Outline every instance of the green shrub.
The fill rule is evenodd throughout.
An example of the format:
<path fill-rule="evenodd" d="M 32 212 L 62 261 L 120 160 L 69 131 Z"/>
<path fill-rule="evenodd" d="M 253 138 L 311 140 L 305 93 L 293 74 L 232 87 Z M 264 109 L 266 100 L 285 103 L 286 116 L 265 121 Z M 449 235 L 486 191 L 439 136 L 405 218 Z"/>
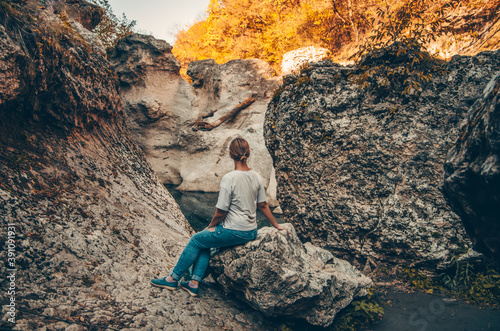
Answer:
<path fill-rule="evenodd" d="M 428 14 L 432 9 L 433 2 L 428 0 L 411 0 L 406 3 L 395 12 L 391 11 L 388 4 L 386 9 L 378 8 L 378 21 L 383 22 L 367 40 L 359 48 L 358 52 L 352 57 L 358 61 L 358 71 L 350 77 L 352 82 L 361 88 L 371 89 L 380 95 L 386 95 L 394 93 L 404 97 L 417 96 L 423 91 L 423 85 L 429 82 L 434 74 L 444 73 L 440 65 L 445 63 L 430 55 L 425 47 L 430 41 L 435 41 L 437 36 L 448 32 L 448 28 L 445 28 L 445 17 L 446 11 L 454 6 L 457 2 L 453 1 L 435 11 L 432 20 L 428 21 Z"/>
<path fill-rule="evenodd" d="M 339 312 L 330 328 L 331 331 L 339 331 L 350 330 L 354 331 L 363 329 L 372 324 L 381 320 L 384 314 L 383 308 L 373 298 L 373 293 L 374 289 L 370 289 L 367 296 L 353 300 L 349 306 Z"/>
<path fill-rule="evenodd" d="M 462 300 L 468 301 L 480 307 L 488 306 L 493 307 L 498 307 L 500 303 L 500 274 L 489 264 L 485 264 L 473 266 L 468 262 L 464 261 L 461 262 L 455 257 L 455 264 L 437 277 L 431 278 L 423 274 L 416 269 L 404 269 L 402 273 L 402 278 L 417 289 L 429 293 L 439 293 Z"/>

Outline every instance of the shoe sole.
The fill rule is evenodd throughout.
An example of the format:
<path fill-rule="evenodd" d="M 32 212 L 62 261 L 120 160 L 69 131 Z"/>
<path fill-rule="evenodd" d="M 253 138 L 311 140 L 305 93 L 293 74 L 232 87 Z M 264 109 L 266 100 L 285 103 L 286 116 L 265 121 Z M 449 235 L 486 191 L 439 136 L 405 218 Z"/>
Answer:
<path fill-rule="evenodd" d="M 191 296 L 196 297 L 199 295 L 196 293 L 191 292 L 189 289 L 181 285 L 180 288 L 188 292 Z"/>
<path fill-rule="evenodd" d="M 152 283 L 151 284 L 156 287 L 163 288 L 170 290 L 176 290 L 177 288 L 178 287 L 173 287 L 165 285 L 160 285 Z"/>

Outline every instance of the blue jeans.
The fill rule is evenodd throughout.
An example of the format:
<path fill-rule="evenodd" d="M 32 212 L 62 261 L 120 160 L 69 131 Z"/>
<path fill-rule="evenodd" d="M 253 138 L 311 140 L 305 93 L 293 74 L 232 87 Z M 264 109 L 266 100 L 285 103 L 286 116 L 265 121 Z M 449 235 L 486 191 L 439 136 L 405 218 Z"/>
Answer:
<path fill-rule="evenodd" d="M 249 231 L 241 231 L 229 229 L 225 229 L 222 225 L 217 225 L 214 231 L 210 231 L 214 228 L 206 229 L 193 235 L 184 249 L 174 269 L 170 274 L 178 282 L 190 266 L 194 264 L 192 280 L 202 281 L 209 263 L 210 255 L 210 248 L 233 246 L 243 244 L 256 238 L 257 234 L 257 229 Z"/>

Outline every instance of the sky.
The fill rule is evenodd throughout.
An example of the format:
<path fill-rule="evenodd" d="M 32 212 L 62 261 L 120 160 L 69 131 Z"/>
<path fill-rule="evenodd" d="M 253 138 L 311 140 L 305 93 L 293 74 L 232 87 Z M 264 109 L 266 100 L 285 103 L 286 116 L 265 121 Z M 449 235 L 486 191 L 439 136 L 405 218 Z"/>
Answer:
<path fill-rule="evenodd" d="M 173 45 L 175 41 L 175 32 L 182 29 L 187 25 L 192 25 L 197 19 L 201 20 L 206 18 L 206 10 L 210 0 L 108 0 L 115 15 L 119 17 L 124 13 L 129 20 L 136 20 L 136 25 L 135 30 L 140 33 L 150 34 L 159 39 L 163 39 Z"/>

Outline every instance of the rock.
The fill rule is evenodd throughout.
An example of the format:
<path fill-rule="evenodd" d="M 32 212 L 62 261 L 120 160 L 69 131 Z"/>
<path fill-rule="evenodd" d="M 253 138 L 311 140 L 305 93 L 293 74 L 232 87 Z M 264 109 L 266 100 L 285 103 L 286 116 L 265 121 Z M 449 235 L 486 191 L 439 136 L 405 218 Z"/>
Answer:
<path fill-rule="evenodd" d="M 297 74 L 300 69 L 306 64 L 311 62 L 315 62 L 323 60 L 327 58 L 330 52 L 328 49 L 311 46 L 294 50 L 284 54 L 283 57 L 281 67 L 283 77 L 284 76 L 292 74 Z"/>
<path fill-rule="evenodd" d="M 105 10 L 99 6 L 88 2 L 84 0 L 80 0 L 75 2 L 66 1 L 66 10 L 70 16 L 72 18 L 78 22 L 81 23 L 84 28 L 91 31 L 101 22 L 103 17 L 105 14 Z"/>
<path fill-rule="evenodd" d="M 306 319 L 309 323 L 326 327 L 332 323 L 337 313 L 348 305 L 354 298 L 367 295 L 367 289 L 373 285 L 371 280 L 362 274 L 346 261 L 336 258 L 329 252 L 310 243 L 302 244 L 298 238 L 292 225 L 284 224 L 289 233 L 269 227 L 260 228 L 256 239 L 243 245 L 221 250 L 212 257 L 210 263 L 212 275 L 227 293 L 233 294 L 267 316 L 287 316 Z"/>
<path fill-rule="evenodd" d="M 47 12 L 56 14 L 58 18 L 73 20 L 81 24 L 86 30 L 91 31 L 101 22 L 106 13 L 104 9 L 98 5 L 87 2 L 89 1 L 82 0 L 74 1 L 54 0 L 49 2 L 45 1 L 41 4 L 43 9 Z"/>
<path fill-rule="evenodd" d="M 0 50 L 7 50 L 0 57 L 0 81 L 1 100 L 0 109 L 0 222 L 5 231 L 2 238 L 13 237 L 15 260 L 0 259 L 0 271 L 7 277 L 7 269 L 15 269 L 15 296 L 17 313 L 15 329 L 20 330 L 83 330 L 91 322 L 94 328 L 169 330 L 215 329 L 219 326 L 234 330 L 245 328 L 268 329 L 261 321 L 250 324 L 236 320 L 250 320 L 254 312 L 210 288 L 203 288 L 202 300 L 192 300 L 186 293 L 163 291 L 150 285 L 150 279 L 166 274 L 174 264 L 192 232 L 179 207 L 159 180 L 124 124 L 124 115 L 118 93 L 118 81 L 109 62 L 101 52 L 94 52 L 78 33 L 38 3 L 11 2 L 12 13 L 16 18 L 16 28 L 11 30 L 0 23 Z M 13 324 L 9 322 L 5 309 L 0 321 L 0 329 L 11 329 Z M 2 277 L 1 288 L 9 288 L 8 279 Z M 58 320 L 39 318 L 41 313 L 52 316 Z M 10 295 L 4 290 L 2 300 L 9 300 Z M 26 40 L 36 40 L 41 44 L 30 44 Z M 80 323 L 70 325 L 64 321 Z"/>
<path fill-rule="evenodd" d="M 450 150 L 446 158 L 443 190 L 452 207 L 461 217 L 467 231 L 474 243 L 474 248 L 488 256 L 493 257 L 500 265 L 500 225 L 499 220 L 500 208 L 500 74 L 498 72 L 486 87 L 482 95 L 473 106 L 462 126 L 456 143 Z"/>
<path fill-rule="evenodd" d="M 423 85 L 420 97 L 410 97 L 390 91 L 383 93 L 358 87 L 350 82 L 349 76 L 358 70 L 353 66 L 343 66 L 327 61 L 310 64 L 311 68 L 296 76 L 288 76 L 268 108 L 265 125 L 266 143 L 274 161 L 278 186 L 278 199 L 286 220 L 294 225 L 300 238 L 327 249 L 362 268 L 368 258 L 383 265 L 418 265 L 433 270 L 459 252 L 466 251 L 472 245 L 458 215 L 450 208 L 441 191 L 441 184 L 446 153 L 459 136 L 459 124 L 497 71 L 500 64 L 500 51 L 482 53 L 474 57 L 457 56 L 444 65 L 442 74 L 435 73 L 429 83 Z"/>
<path fill-rule="evenodd" d="M 13 43 L 11 37 L 7 34 L 4 26 L 0 24 L 0 61 L 5 65 L 0 68 L 0 106 L 6 102 L 14 98 L 19 93 L 21 78 L 21 73 L 19 67 L 17 67 L 17 58 L 20 52 L 20 46 Z"/>
<path fill-rule="evenodd" d="M 162 81 L 156 81 L 159 76 L 150 77 L 153 70 L 163 71 L 167 73 L 178 74 L 180 69 L 180 64 L 171 52 L 172 46 L 165 41 L 157 39 L 152 36 L 138 34 L 134 33 L 120 40 L 113 52 L 110 54 L 110 58 L 115 62 L 115 69 L 119 76 L 120 84 L 125 87 L 137 85 L 138 86 L 146 86 L 146 79 L 155 82 L 154 86 Z M 167 90 L 166 93 L 173 92 Z"/>
<path fill-rule="evenodd" d="M 195 93 L 199 95 L 197 99 L 197 108 L 199 108 L 200 115 L 202 118 L 207 117 L 211 117 L 212 112 L 220 96 L 220 83 L 221 81 L 219 65 L 212 59 L 208 59 L 206 60 L 196 61 L 189 64 L 187 71 L 187 73 L 190 77 L 192 81 L 192 85 L 195 89 Z"/>
<path fill-rule="evenodd" d="M 106 50 L 104 46 L 101 41 L 96 34 L 91 32 L 84 27 L 83 25 L 76 21 L 68 21 L 68 22 L 78 35 L 79 35 L 85 40 L 86 40 L 89 46 L 92 47 L 92 51 L 96 51 L 101 53 L 102 55 L 106 54 Z"/>
<path fill-rule="evenodd" d="M 194 191 L 217 192 L 222 175 L 233 169 L 233 164 L 228 155 L 228 146 L 231 140 L 237 136 L 241 136 L 249 141 L 251 148 L 250 166 L 262 175 L 265 186 L 273 188 L 269 193 L 270 202 L 275 206 L 275 186 L 269 182 L 274 181 L 272 160 L 265 146 L 263 135 L 263 122 L 268 103 L 277 84 L 277 79 L 273 70 L 263 61 L 252 59 L 231 61 L 218 66 L 213 60 L 196 61 L 190 64 L 187 71 L 193 82 L 192 87 L 179 75 L 179 65 L 164 42 L 149 37 L 138 35 L 131 35 L 118 43 L 114 60 L 121 82 L 121 94 L 127 116 L 127 124 L 134 136 L 145 152 L 147 158 L 163 183 L 179 185 L 179 190 Z M 253 97 L 257 100 L 239 113 L 234 120 L 226 122 L 209 131 L 195 130 L 195 124 L 200 121 L 215 122 L 249 97 Z"/>

